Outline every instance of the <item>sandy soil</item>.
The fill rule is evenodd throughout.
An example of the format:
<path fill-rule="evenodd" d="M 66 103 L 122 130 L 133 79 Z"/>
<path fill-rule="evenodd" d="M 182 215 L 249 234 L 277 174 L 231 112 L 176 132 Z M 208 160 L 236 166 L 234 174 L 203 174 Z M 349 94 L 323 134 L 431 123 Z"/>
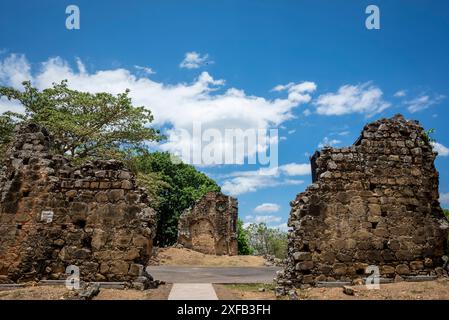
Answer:
<path fill-rule="evenodd" d="M 35 286 L 33 287 L 27 287 L 18 289 L 6 290 L 0 291 L 0 300 L 62 300 L 67 299 L 71 296 L 70 291 L 63 286 Z M 99 294 L 93 300 L 167 300 L 172 285 L 163 285 L 158 288 L 144 291 L 134 290 L 105 289 L 101 289 Z"/>
<path fill-rule="evenodd" d="M 369 290 L 364 286 L 354 286 L 355 294 L 354 296 L 344 294 L 342 288 L 314 288 L 298 292 L 300 299 L 321 300 L 326 300 L 330 299 L 335 300 L 415 300 L 449 300 L 449 278 L 444 278 L 435 281 L 417 282 L 403 282 L 380 285 L 380 290 Z"/>
<path fill-rule="evenodd" d="M 273 285 L 251 284 L 214 284 L 214 288 L 219 299 L 220 300 L 277 300 L 273 290 L 274 286 Z M 266 289 L 263 293 L 258 290 L 262 288 Z"/>
<path fill-rule="evenodd" d="M 242 267 L 251 267 L 264 266 L 265 259 L 263 257 L 255 256 L 218 256 L 205 254 L 185 248 L 181 249 L 177 248 L 162 248 L 157 251 L 155 258 L 154 256 L 150 262 L 150 265 L 165 265 L 188 266 L 199 266 Z"/>
<path fill-rule="evenodd" d="M 144 291 L 134 290 L 105 289 L 101 289 L 101 290 L 98 296 L 93 299 L 96 300 L 167 300 L 169 294 L 172 286 L 171 284 L 160 285 L 157 289 L 152 289 Z"/>
<path fill-rule="evenodd" d="M 421 282 L 403 282 L 380 285 L 380 290 L 369 290 L 364 286 L 356 286 L 352 287 L 355 291 L 355 295 L 351 296 L 344 293 L 342 288 L 313 288 L 305 290 L 297 290 L 298 295 L 300 300 L 449 300 L 449 278 L 439 279 L 440 280 Z M 263 299 L 276 299 L 274 291 L 267 288 L 265 292 L 259 292 L 259 288 L 264 287 L 261 285 L 254 284 L 252 285 L 215 285 L 216 292 L 220 299 L 239 300 L 245 300 L 252 299 L 256 300 Z"/>

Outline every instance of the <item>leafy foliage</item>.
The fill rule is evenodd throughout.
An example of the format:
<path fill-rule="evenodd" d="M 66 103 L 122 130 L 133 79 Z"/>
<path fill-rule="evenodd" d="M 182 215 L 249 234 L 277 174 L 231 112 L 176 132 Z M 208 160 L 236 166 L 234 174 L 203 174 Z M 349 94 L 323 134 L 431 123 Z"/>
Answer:
<path fill-rule="evenodd" d="M 436 131 L 436 130 L 432 128 L 430 129 L 425 131 L 424 133 L 424 137 L 426 141 L 426 142 L 431 143 L 432 143 L 436 142 L 436 138 L 435 140 L 432 136 Z"/>
<path fill-rule="evenodd" d="M 220 187 L 211 179 L 204 174 L 197 171 L 193 166 L 186 164 L 172 161 L 170 154 L 166 152 L 157 152 L 153 153 L 145 153 L 137 156 L 132 159 L 132 165 L 138 173 L 139 180 L 145 187 L 149 194 L 156 197 L 153 203 L 158 212 L 158 223 L 157 234 L 155 240 L 155 244 L 161 246 L 171 245 L 176 242 L 179 216 L 197 200 L 209 191 L 220 191 Z"/>
<path fill-rule="evenodd" d="M 278 229 L 268 228 L 265 223 L 261 223 L 257 224 L 250 224 L 247 229 L 247 232 L 249 237 L 249 241 L 251 248 L 253 248 L 255 254 L 260 255 L 273 255 L 278 258 L 282 259 L 286 257 L 287 253 L 287 249 L 288 239 L 287 233 L 282 231 Z"/>
<path fill-rule="evenodd" d="M 150 111 L 144 107 L 134 107 L 128 95 L 129 90 L 115 96 L 107 93 L 88 93 L 69 89 L 66 81 L 53 85 L 53 87 L 40 91 L 27 82 L 23 82 L 24 90 L 20 91 L 9 87 L 0 87 L 0 97 L 18 101 L 24 106 L 25 110 L 24 114 L 9 112 L 1 115 L 0 130 L 2 136 L 1 145 L 5 144 L 13 132 L 13 124 L 23 121 L 33 122 L 44 126 L 49 132 L 54 140 L 53 151 L 57 154 L 62 154 L 80 160 L 92 158 L 119 158 L 128 149 L 144 150 L 144 143 L 148 141 L 157 141 L 162 138 L 158 131 L 148 126 L 154 119 Z"/>
<path fill-rule="evenodd" d="M 243 226 L 243 221 L 239 219 L 237 221 L 237 230 L 238 254 L 241 255 L 249 255 L 253 254 L 254 250 L 251 247 L 249 243 L 249 239 L 248 233 Z"/>

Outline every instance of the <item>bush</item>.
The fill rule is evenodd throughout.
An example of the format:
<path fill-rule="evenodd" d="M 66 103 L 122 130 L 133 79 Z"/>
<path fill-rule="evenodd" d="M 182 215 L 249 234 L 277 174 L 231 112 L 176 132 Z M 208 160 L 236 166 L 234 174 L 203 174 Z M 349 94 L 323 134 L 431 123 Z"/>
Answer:
<path fill-rule="evenodd" d="M 237 224 L 237 229 L 238 233 L 237 237 L 238 245 L 238 254 L 241 255 L 252 255 L 254 252 L 249 243 L 248 234 L 247 230 L 243 227 L 243 223 L 242 220 L 238 219 Z"/>

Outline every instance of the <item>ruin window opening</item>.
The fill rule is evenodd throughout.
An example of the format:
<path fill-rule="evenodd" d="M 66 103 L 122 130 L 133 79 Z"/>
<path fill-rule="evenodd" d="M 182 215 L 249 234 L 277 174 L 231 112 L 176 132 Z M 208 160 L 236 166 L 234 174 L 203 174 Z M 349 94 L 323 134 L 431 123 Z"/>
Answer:
<path fill-rule="evenodd" d="M 80 219 L 76 220 L 74 223 L 75 227 L 80 229 L 84 229 L 86 225 L 86 220 Z"/>
<path fill-rule="evenodd" d="M 18 230 L 21 230 L 22 229 L 22 225 L 20 224 L 18 224 L 17 227 Z"/>
<path fill-rule="evenodd" d="M 82 247 L 85 248 L 90 249 L 92 248 L 91 241 L 92 243 L 92 238 L 88 236 L 82 239 Z"/>
<path fill-rule="evenodd" d="M 67 225 L 66 224 L 62 224 L 61 227 L 62 230 L 66 230 L 67 229 Z"/>
<path fill-rule="evenodd" d="M 30 193 L 30 191 L 24 191 L 22 194 L 23 197 L 29 197 Z"/>
<path fill-rule="evenodd" d="M 378 222 L 372 222 L 371 225 L 372 225 L 372 229 L 376 229 L 378 224 Z"/>
<path fill-rule="evenodd" d="M 23 161 L 23 165 L 28 165 L 29 164 L 29 160 L 31 159 L 27 158 L 24 158 Z"/>

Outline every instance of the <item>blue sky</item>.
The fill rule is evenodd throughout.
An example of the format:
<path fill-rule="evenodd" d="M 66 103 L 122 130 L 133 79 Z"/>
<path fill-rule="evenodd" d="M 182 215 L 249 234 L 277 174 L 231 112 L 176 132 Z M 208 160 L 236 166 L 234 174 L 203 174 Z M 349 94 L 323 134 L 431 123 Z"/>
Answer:
<path fill-rule="evenodd" d="M 400 113 L 420 121 L 425 128 L 434 128 L 440 154 L 437 159 L 437 167 L 440 173 L 440 191 L 445 206 L 449 206 L 449 138 L 447 125 L 449 89 L 449 1 L 362 1 L 358 0 L 310 1 L 77 1 L 38 1 L 0 2 L 0 84 L 17 86 L 24 78 L 31 78 L 37 86 L 44 87 L 54 81 L 68 78 L 75 88 L 95 91 L 104 90 L 116 93 L 129 86 L 135 103 L 148 105 L 155 112 L 156 124 L 176 137 L 175 129 L 185 128 L 189 122 L 198 120 L 219 128 L 260 126 L 279 129 L 279 164 L 283 170 L 277 176 L 261 178 L 256 174 L 260 167 L 256 165 L 228 165 L 200 167 L 238 197 L 240 217 L 253 216 L 245 221 L 267 221 L 273 226 L 285 224 L 289 211 L 289 202 L 311 182 L 305 166 L 309 155 L 321 145 L 345 146 L 354 142 L 366 122 Z M 381 30 L 365 29 L 365 7 L 375 3 L 380 9 Z M 67 30 L 65 8 L 74 3 L 80 8 L 81 30 Z M 20 107 L 2 102 L 0 112 Z M 163 147 L 167 150 L 179 146 L 172 140 Z M 290 84 L 290 89 L 272 90 L 277 86 Z"/>

